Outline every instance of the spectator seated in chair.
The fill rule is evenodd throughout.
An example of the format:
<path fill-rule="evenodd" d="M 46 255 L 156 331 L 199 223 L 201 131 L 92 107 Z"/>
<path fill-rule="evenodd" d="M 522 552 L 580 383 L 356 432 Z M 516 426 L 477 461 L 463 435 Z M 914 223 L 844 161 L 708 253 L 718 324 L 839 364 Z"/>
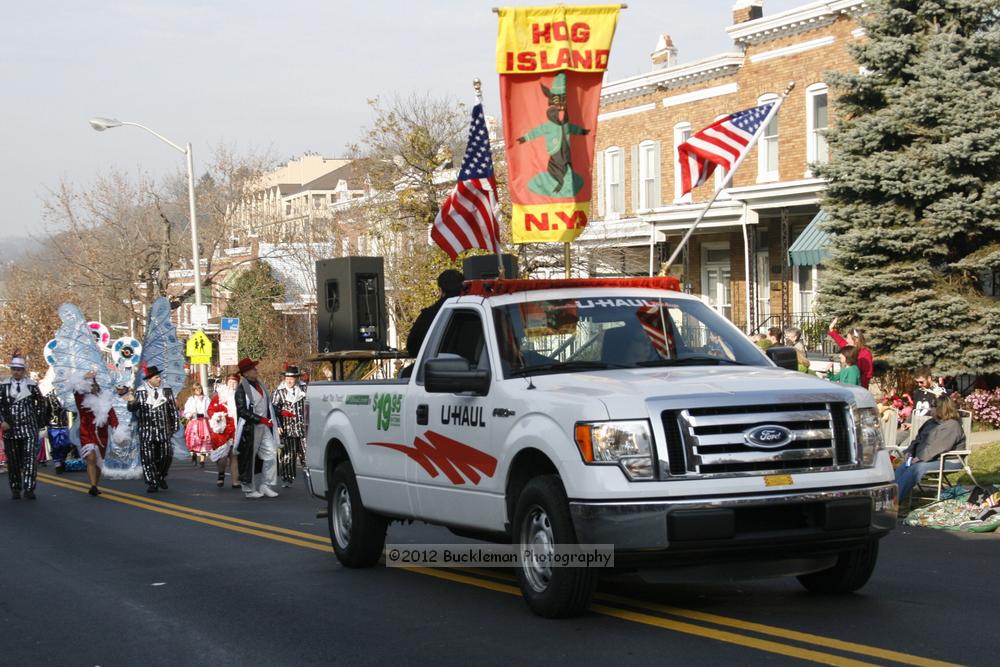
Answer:
<path fill-rule="evenodd" d="M 899 488 L 899 498 L 901 504 L 925 474 L 938 469 L 939 465 L 937 459 L 944 453 L 964 447 L 966 440 L 958 411 L 953 401 L 946 394 L 938 397 L 933 419 L 928 420 L 920 429 L 902 457 L 902 462 L 896 470 L 895 480 Z"/>

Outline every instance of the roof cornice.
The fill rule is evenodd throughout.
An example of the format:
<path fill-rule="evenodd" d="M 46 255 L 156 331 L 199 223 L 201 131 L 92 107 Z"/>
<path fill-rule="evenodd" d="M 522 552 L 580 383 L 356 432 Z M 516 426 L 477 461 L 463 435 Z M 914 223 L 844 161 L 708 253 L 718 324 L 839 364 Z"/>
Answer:
<path fill-rule="evenodd" d="M 745 46 L 766 41 L 789 34 L 830 24 L 842 15 L 856 16 L 867 12 L 870 6 L 863 0 L 822 0 L 789 10 L 727 27 L 726 31 L 737 45 Z"/>
<path fill-rule="evenodd" d="M 603 86 L 601 96 L 601 103 L 611 103 L 639 95 L 651 93 L 657 90 L 665 90 L 720 77 L 733 73 L 741 67 L 745 57 L 740 53 L 729 52 L 715 55 L 704 59 L 667 68 L 655 70 L 609 83 Z"/>

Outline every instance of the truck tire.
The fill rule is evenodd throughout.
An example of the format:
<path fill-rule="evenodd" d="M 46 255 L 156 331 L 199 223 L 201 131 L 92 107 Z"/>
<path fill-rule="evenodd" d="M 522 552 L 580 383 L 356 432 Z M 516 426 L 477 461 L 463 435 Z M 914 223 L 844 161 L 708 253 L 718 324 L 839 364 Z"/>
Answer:
<path fill-rule="evenodd" d="M 854 592 L 865 585 L 873 572 L 878 557 L 878 540 L 873 540 L 862 547 L 841 553 L 833 567 L 816 572 L 797 576 L 799 581 L 809 592 L 827 594 L 844 594 Z"/>
<path fill-rule="evenodd" d="M 532 548 L 541 553 L 551 553 L 551 546 L 557 544 L 573 544 L 577 542 L 569 511 L 568 499 L 561 481 L 557 475 L 545 475 L 531 479 L 525 486 L 516 501 L 512 534 L 512 545 L 521 554 Z M 547 567 L 522 558 L 516 570 L 522 595 L 531 610 L 540 616 L 548 618 L 570 617 L 586 612 L 598 581 L 598 570 L 590 568 Z"/>
<path fill-rule="evenodd" d="M 383 553 L 388 522 L 384 517 L 369 511 L 363 506 L 352 465 L 348 462 L 343 462 L 336 467 L 331 477 L 330 491 L 328 495 L 328 520 L 331 542 L 337 558 L 345 567 L 354 568 L 371 567 L 377 563 Z"/>

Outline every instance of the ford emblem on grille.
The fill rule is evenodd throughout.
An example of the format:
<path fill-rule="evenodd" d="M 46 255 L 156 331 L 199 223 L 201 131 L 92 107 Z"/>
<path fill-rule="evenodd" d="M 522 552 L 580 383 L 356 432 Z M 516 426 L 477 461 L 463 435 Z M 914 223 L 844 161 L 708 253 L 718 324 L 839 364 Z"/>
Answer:
<path fill-rule="evenodd" d="M 789 429 L 779 425 L 761 425 L 744 431 L 744 439 L 749 446 L 762 449 L 774 449 L 779 448 L 791 442 L 793 438 L 792 433 Z"/>

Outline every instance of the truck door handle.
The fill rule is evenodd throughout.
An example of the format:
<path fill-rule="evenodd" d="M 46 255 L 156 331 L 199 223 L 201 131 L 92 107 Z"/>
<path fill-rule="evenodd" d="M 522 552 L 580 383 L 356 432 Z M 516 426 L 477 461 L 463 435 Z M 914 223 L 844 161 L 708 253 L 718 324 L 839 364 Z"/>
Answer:
<path fill-rule="evenodd" d="M 422 404 L 417 406 L 416 413 L 416 421 L 418 425 L 427 425 L 429 417 L 429 409 L 427 404 Z"/>

